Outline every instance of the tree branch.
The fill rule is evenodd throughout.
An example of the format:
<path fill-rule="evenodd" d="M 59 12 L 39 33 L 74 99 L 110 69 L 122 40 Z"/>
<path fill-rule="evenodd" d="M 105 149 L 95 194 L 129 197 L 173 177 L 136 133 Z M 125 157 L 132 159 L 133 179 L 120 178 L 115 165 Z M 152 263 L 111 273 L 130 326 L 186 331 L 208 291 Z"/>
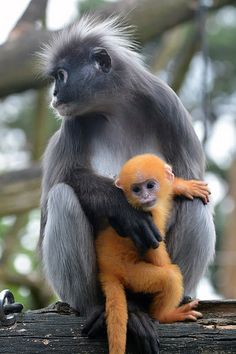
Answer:
<path fill-rule="evenodd" d="M 8 37 L 8 40 L 14 40 L 19 38 L 19 37 L 29 33 L 36 25 L 36 22 L 39 21 L 44 22 L 48 0 L 31 0 L 28 6 L 23 14 L 18 20 L 14 27 L 11 31 Z"/>
<path fill-rule="evenodd" d="M 122 13 L 127 14 L 127 20 L 138 27 L 139 38 L 141 42 L 146 42 L 181 23 L 188 21 L 194 18 L 197 4 L 196 1 L 184 0 L 165 0 L 164 2 L 160 0 L 137 0 L 129 2 L 124 1 L 111 4 L 98 12 L 107 15 L 114 13 Z M 35 61 L 34 56 L 35 52 L 39 51 L 42 43 L 49 41 L 51 33 L 48 31 L 33 31 L 26 36 L 20 38 L 16 41 L 7 42 L 0 47 L 0 98 L 10 94 L 20 92 L 29 89 L 42 87 L 46 83 L 39 80 L 36 76 Z M 210 10 L 215 10 L 226 5 L 232 4 L 236 4 L 236 0 L 215 0 Z"/>
<path fill-rule="evenodd" d="M 40 308 L 38 307 L 44 306 L 49 303 L 49 302 L 52 298 L 52 292 L 49 288 L 45 280 L 41 277 L 35 273 L 33 274 L 27 275 L 23 275 L 18 273 L 14 274 L 8 271 L 0 269 L 0 281 L 5 284 L 10 284 L 18 287 L 21 286 L 27 287 L 31 292 L 33 301 L 34 301 L 33 307 L 36 308 Z"/>
<path fill-rule="evenodd" d="M 158 73 L 161 71 L 166 70 L 168 65 L 172 59 L 176 56 L 179 50 L 179 48 L 182 44 L 183 43 L 186 30 L 185 25 L 181 25 L 164 33 L 161 39 L 161 42 L 155 50 L 151 54 L 151 61 L 150 65 L 152 73 Z"/>
<path fill-rule="evenodd" d="M 178 92 L 184 80 L 186 74 L 187 74 L 189 66 L 193 57 L 195 53 L 200 47 L 200 41 L 199 34 L 195 27 L 190 27 L 184 42 L 179 50 L 179 52 L 175 59 L 171 72 L 171 76 L 169 81 L 168 83 L 172 88 L 175 92 Z"/>
<path fill-rule="evenodd" d="M 33 165 L 32 167 L 22 170 L 10 172 L 4 174 L 0 176 L 0 217 L 7 215 L 23 213 L 39 206 L 40 197 L 41 189 L 40 187 L 41 183 L 41 169 L 39 165 Z"/>
<path fill-rule="evenodd" d="M 4 235 L 3 244 L 3 250 L 0 259 L 0 263 L 1 269 L 7 269 L 7 262 L 9 258 L 9 257 L 19 246 L 19 242 L 18 235 L 21 230 L 25 227 L 28 221 L 28 213 L 24 213 L 16 216 L 16 218 L 13 224 L 9 228 Z"/>
<path fill-rule="evenodd" d="M 106 16 L 110 15 L 117 12 L 123 14 L 128 21 L 129 22 L 138 28 L 139 38 L 141 42 L 146 42 L 156 37 L 166 31 L 178 25 L 191 20 L 195 17 L 198 6 L 198 0 L 164 0 L 166 1 L 158 0 L 138 0 L 128 1 L 124 0 L 118 2 L 109 4 L 98 12 Z M 236 0 L 214 0 L 208 11 L 213 11 L 227 5 L 236 5 Z"/>

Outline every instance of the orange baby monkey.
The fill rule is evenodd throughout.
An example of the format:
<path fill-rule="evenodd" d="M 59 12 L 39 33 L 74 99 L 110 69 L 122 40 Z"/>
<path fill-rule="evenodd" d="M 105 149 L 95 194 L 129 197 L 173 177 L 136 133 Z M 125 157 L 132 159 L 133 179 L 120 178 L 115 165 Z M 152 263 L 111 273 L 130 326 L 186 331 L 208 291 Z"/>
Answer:
<path fill-rule="evenodd" d="M 177 321 L 192 320 L 202 317 L 201 313 L 194 310 L 198 303 L 196 300 L 182 306 L 178 307 L 183 295 L 183 282 L 182 275 L 178 266 L 172 263 L 165 246 L 165 242 L 161 242 L 158 248 L 148 250 L 142 258 L 131 239 L 119 237 L 111 226 L 98 234 L 96 241 L 96 247 L 99 272 L 99 277 L 106 300 L 105 310 L 106 314 L 107 329 L 110 354 L 124 354 L 126 346 L 126 335 L 128 314 L 125 287 L 135 292 L 153 293 L 153 299 L 150 305 L 150 313 L 153 318 L 163 323 L 169 323 Z M 206 203 L 208 199 L 209 191 L 206 182 L 193 180 L 189 181 L 174 177 L 171 167 L 155 155 L 146 154 L 134 157 L 125 163 L 115 183 L 117 187 L 122 189 L 131 205 L 136 208 L 151 212 L 155 224 L 164 238 L 167 223 L 170 212 L 173 195 L 182 195 L 188 198 L 199 197 Z"/>

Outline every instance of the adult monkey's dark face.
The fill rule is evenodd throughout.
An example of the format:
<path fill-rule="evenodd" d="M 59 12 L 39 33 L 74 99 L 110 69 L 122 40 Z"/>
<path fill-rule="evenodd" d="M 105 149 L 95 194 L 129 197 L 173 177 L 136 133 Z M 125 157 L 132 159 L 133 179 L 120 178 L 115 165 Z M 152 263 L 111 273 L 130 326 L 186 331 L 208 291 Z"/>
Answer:
<path fill-rule="evenodd" d="M 73 116 L 82 114 L 94 109 L 102 109 L 103 103 L 103 96 L 107 101 L 107 96 L 111 95 L 111 81 L 113 81 L 112 64 L 111 58 L 106 48 L 86 45 L 78 47 L 74 42 L 74 48 L 68 47 L 67 54 L 64 47 L 63 52 L 58 54 L 54 61 L 53 66 L 49 74 L 54 80 L 54 84 L 52 105 L 58 112 L 62 116 Z"/>
<path fill-rule="evenodd" d="M 93 26 L 93 21 L 89 22 L 85 19 L 58 34 L 49 44 L 45 46 L 45 50 L 40 54 L 40 60 L 43 71 L 46 75 L 54 78 L 54 85 L 52 105 L 58 112 L 62 116 L 74 116 L 81 115 L 92 112 L 97 112 L 108 113 L 113 110 L 114 104 L 120 103 L 122 104 L 132 96 L 133 88 L 142 86 L 140 76 L 143 77 L 142 72 L 145 71 L 140 55 L 131 49 L 136 45 L 128 41 L 128 34 L 124 26 L 124 35 L 122 36 L 122 28 L 117 28 L 115 19 L 102 23 L 98 26 Z M 146 78 L 149 76 L 146 71 Z"/>

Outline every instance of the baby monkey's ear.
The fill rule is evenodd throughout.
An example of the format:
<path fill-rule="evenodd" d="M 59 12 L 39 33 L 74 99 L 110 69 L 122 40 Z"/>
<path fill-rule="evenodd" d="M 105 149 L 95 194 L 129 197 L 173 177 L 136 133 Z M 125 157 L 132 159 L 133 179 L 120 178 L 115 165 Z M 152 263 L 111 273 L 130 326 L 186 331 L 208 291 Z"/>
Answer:
<path fill-rule="evenodd" d="M 120 182 L 120 179 L 118 178 L 116 178 L 114 183 L 116 187 L 123 190 L 123 188 Z"/>
<path fill-rule="evenodd" d="M 166 164 L 165 164 L 164 168 L 165 170 L 165 175 L 167 179 L 171 182 L 173 182 L 175 177 L 173 171 L 172 172 L 172 167 L 170 165 Z"/>

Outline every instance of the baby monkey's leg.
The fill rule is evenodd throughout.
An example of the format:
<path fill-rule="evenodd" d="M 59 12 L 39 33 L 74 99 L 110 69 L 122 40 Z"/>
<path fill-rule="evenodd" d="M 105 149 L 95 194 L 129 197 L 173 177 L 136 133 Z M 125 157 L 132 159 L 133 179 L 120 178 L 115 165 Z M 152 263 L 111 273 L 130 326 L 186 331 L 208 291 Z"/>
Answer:
<path fill-rule="evenodd" d="M 155 315 L 154 311 L 157 306 L 162 308 L 165 313 L 171 309 L 175 309 L 179 304 L 182 298 L 183 294 L 183 284 L 182 275 L 178 266 L 177 265 L 169 264 L 165 266 L 156 266 L 152 264 L 143 262 L 139 262 L 139 263 L 128 266 L 127 272 L 125 276 L 125 285 L 133 291 L 136 292 L 142 292 L 146 293 L 157 294 L 155 297 L 156 300 L 151 309 L 152 314 Z M 160 305 L 157 303 L 160 302 Z"/>
<path fill-rule="evenodd" d="M 197 305 L 197 300 L 177 308 L 183 296 L 183 284 L 182 275 L 178 266 L 172 264 L 160 267 L 155 265 L 143 262 L 138 263 L 130 266 L 125 277 L 125 285 L 133 291 L 136 292 L 143 292 L 156 294 L 150 308 L 151 315 L 162 323 L 168 323 L 190 319 L 195 321 L 198 317 L 202 317 L 201 313 L 193 310 Z"/>

